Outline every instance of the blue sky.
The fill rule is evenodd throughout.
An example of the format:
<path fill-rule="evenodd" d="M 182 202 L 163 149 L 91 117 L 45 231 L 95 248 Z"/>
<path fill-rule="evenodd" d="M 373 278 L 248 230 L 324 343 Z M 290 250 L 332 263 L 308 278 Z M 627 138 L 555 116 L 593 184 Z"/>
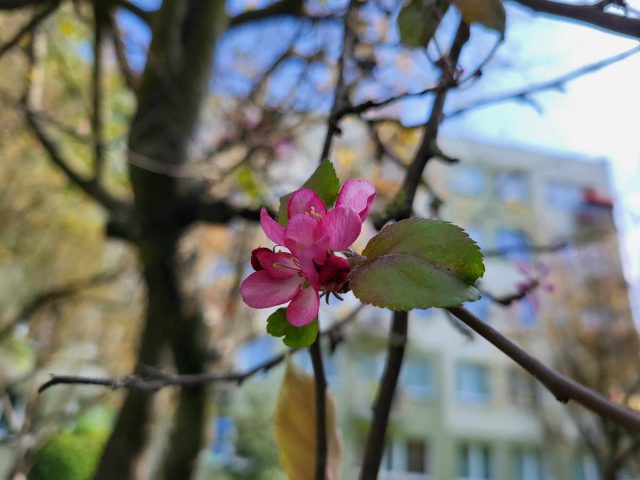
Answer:
<path fill-rule="evenodd" d="M 534 96 L 542 114 L 524 103 L 510 102 L 480 109 L 443 123 L 442 134 L 509 146 L 582 155 L 586 160 L 605 157 L 610 160 L 616 194 L 617 222 L 622 231 L 626 273 L 639 289 L 640 285 L 640 181 L 639 113 L 640 109 L 640 55 L 635 55 L 602 70 L 566 84 L 564 90 L 540 93 Z M 485 70 L 483 76 L 473 87 L 450 95 L 446 109 L 450 110 L 492 93 L 511 90 L 559 76 L 583 65 L 598 61 L 637 46 L 639 41 L 537 14 L 506 2 L 508 12 L 506 38 Z M 260 58 L 268 66 L 270 57 L 283 47 L 294 32 L 294 22 L 280 22 L 258 29 L 250 29 L 222 40 L 220 51 L 244 55 L 254 63 Z M 395 67 L 397 51 L 389 48 L 388 56 L 394 68 L 378 68 L 376 82 L 392 85 L 400 92 L 429 85 L 433 72 L 415 69 L 403 77 Z M 132 15 L 123 14 L 119 19 L 131 35 L 128 44 L 135 65 L 140 69 L 144 63 L 144 48 L 149 42 L 149 31 Z M 493 33 L 475 25 L 472 30 L 472 42 L 463 52 L 462 62 L 467 71 L 472 71 L 475 64 L 491 47 L 497 36 Z M 322 44 L 331 59 L 338 55 L 336 39 L 340 36 L 339 25 L 331 24 L 298 44 L 298 50 L 312 50 Z M 216 69 L 231 74 L 217 76 L 226 79 L 216 87 L 240 92 L 251 87 L 240 75 L 232 75 L 230 53 L 218 56 Z M 416 98 L 397 107 L 404 122 L 411 125 L 424 122 L 430 102 Z M 297 63 L 293 61 L 276 73 L 282 81 L 272 82 L 272 95 L 275 99 L 286 94 L 297 77 Z M 330 80 L 329 70 L 319 67 L 309 73 L 312 81 L 322 84 Z M 161 0 L 137 0 L 140 7 L 156 9 Z M 331 99 L 318 96 L 316 106 L 327 107 Z M 358 93 L 376 95 L 376 86 L 368 93 L 366 84 Z M 640 0 L 630 0 L 628 5 L 640 10 Z M 229 8 L 237 10 L 242 2 L 231 1 Z M 417 51 L 412 54 L 414 60 L 424 54 Z M 640 312 L 640 299 L 636 299 L 636 312 Z M 252 2 L 254 7 L 268 2 Z M 263 45 L 258 52 L 255 45 Z"/>
<path fill-rule="evenodd" d="M 543 109 L 542 115 L 526 104 L 513 102 L 480 109 L 445 123 L 441 133 L 474 139 L 503 145 L 581 155 L 588 159 L 607 158 L 611 163 L 616 200 L 617 225 L 623 232 L 622 243 L 624 251 L 626 273 L 635 286 L 635 312 L 640 313 L 638 294 L 640 281 L 640 53 L 569 83 L 562 92 L 553 91 L 538 94 L 534 97 Z M 454 102 L 463 105 L 473 98 L 480 98 L 488 92 L 509 90 L 556 77 L 585 64 L 598 61 L 637 46 L 639 41 L 540 15 L 534 15 L 523 9 L 509 5 L 506 39 L 482 79 L 471 92 L 460 94 Z M 628 3 L 637 7 L 639 2 Z"/>

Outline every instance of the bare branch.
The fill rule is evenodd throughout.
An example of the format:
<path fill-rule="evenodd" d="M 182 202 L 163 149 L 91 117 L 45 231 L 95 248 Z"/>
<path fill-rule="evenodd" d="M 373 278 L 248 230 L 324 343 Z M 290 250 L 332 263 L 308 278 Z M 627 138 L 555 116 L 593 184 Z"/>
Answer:
<path fill-rule="evenodd" d="M 19 44 L 20 41 L 33 31 L 56 10 L 60 3 L 59 0 L 53 2 L 34 15 L 13 37 L 0 47 L 0 58 L 6 53 Z"/>
<path fill-rule="evenodd" d="M 120 70 L 126 84 L 131 90 L 136 90 L 139 80 L 138 76 L 131 67 L 126 55 L 126 49 L 122 37 L 122 33 L 113 15 L 110 15 L 110 33 L 112 40 L 116 59 Z"/>
<path fill-rule="evenodd" d="M 104 171 L 105 155 L 105 148 L 103 134 L 103 102 L 102 98 L 103 92 L 103 38 L 108 19 L 107 14 L 97 2 L 94 6 L 94 27 L 93 50 L 93 64 L 91 78 L 91 85 L 92 107 L 90 120 L 93 140 L 94 168 L 93 182 L 100 182 Z"/>
<path fill-rule="evenodd" d="M 35 38 L 31 43 L 27 52 L 30 66 L 27 76 L 25 90 L 21 103 L 27 124 L 53 164 L 75 185 L 100 204 L 106 209 L 120 217 L 126 216 L 133 208 L 129 203 L 114 196 L 109 192 L 98 182 L 93 179 L 86 178 L 72 168 L 70 164 L 64 156 L 56 143 L 39 123 L 36 101 L 34 93 L 34 79 L 36 75 L 38 64 L 38 55 L 36 43 L 39 38 Z"/>
<path fill-rule="evenodd" d="M 436 145 L 436 140 L 439 128 L 442 121 L 444 104 L 449 90 L 455 81 L 448 68 L 443 68 L 439 83 L 444 86 L 436 92 L 430 115 L 425 125 L 421 142 L 415 154 L 412 162 L 407 169 L 403 183 L 395 199 L 387 212 L 374 221 L 376 228 L 381 229 L 387 221 L 407 218 L 412 214 L 413 202 L 425 168 L 430 159 L 442 155 Z M 455 70 L 461 52 L 470 35 L 469 27 L 465 22 L 461 21 L 456 32 L 448 58 L 445 63 Z"/>
<path fill-rule="evenodd" d="M 612 421 L 628 431 L 636 434 L 640 433 L 640 414 L 617 403 L 611 401 L 602 395 L 563 375 L 548 367 L 509 340 L 492 327 L 475 316 L 464 308 L 457 307 L 446 309 L 535 377 L 562 403 L 568 403 L 571 399 L 597 414 Z"/>
<path fill-rule="evenodd" d="M 468 105 L 445 114 L 445 120 L 450 119 L 476 109 L 495 104 L 510 101 L 519 101 L 528 103 L 538 110 L 530 97 L 531 94 L 549 90 L 559 90 L 567 83 L 583 76 L 594 72 L 625 59 L 640 52 L 640 47 L 635 47 L 613 56 L 591 64 L 586 65 L 551 80 L 531 85 L 514 91 L 492 96 L 472 102 Z"/>
<path fill-rule="evenodd" d="M 545 13 L 578 21 L 607 31 L 637 38 L 640 38 L 640 19 L 627 17 L 605 12 L 603 7 L 597 4 L 572 4 L 550 0 L 512 0 L 515 2 L 531 9 L 537 12 Z"/>
<path fill-rule="evenodd" d="M 66 384 L 77 385 L 93 385 L 109 387 L 113 389 L 126 389 L 131 390 L 154 391 L 170 386 L 179 386 L 183 387 L 198 386 L 211 383 L 233 383 L 240 385 L 246 380 L 259 373 L 267 372 L 284 361 L 291 354 L 301 349 L 289 349 L 270 358 L 252 368 L 242 372 L 233 372 L 221 375 L 205 373 L 195 374 L 182 374 L 176 375 L 148 368 L 141 374 L 116 378 L 61 375 L 52 375 L 52 378 L 39 388 L 40 393 L 56 385 Z M 319 333 L 319 337 L 329 337 L 334 345 L 340 342 L 343 338 L 339 333 L 344 327 L 355 320 L 364 306 L 360 305 L 354 309 L 345 317 Z"/>
<path fill-rule="evenodd" d="M 334 100 L 327 123 L 327 129 L 319 161 L 321 162 L 329 158 L 332 142 L 335 134 L 340 132 L 338 124 L 341 117 L 336 114 L 350 104 L 349 102 L 344 73 L 346 63 L 348 58 L 352 57 L 357 41 L 357 35 L 354 29 L 354 24 L 356 20 L 357 10 L 357 0 L 350 0 L 348 7 L 343 20 L 343 34 L 342 51 L 337 64 L 337 78 L 334 93 Z"/>
<path fill-rule="evenodd" d="M 34 135 L 48 155 L 50 160 L 58 169 L 64 173 L 71 182 L 99 203 L 108 210 L 113 211 L 128 211 L 132 208 L 129 203 L 113 196 L 103 188 L 103 186 L 93 180 L 85 178 L 75 171 L 69 164 L 62 154 L 54 140 L 49 137 L 38 121 L 37 114 L 25 106 L 25 114 L 28 125 L 34 133 Z"/>
<path fill-rule="evenodd" d="M 13 319 L 0 327 L 0 340 L 10 333 L 18 323 L 27 320 L 43 307 L 56 301 L 73 296 L 84 290 L 102 285 L 110 282 L 116 279 L 123 272 L 119 270 L 102 272 L 87 278 L 71 282 L 65 285 L 57 287 L 37 295 L 27 303 Z"/>
<path fill-rule="evenodd" d="M 44 4 L 55 3 L 59 2 L 52 0 L 0 0 L 0 10 L 12 10 L 19 9 L 32 6 L 36 6 Z"/>
<path fill-rule="evenodd" d="M 247 10 L 231 18 L 229 22 L 230 26 L 236 26 L 256 21 L 278 16 L 285 16 L 302 17 L 304 14 L 304 4 L 303 0 L 279 0 L 262 9 Z"/>

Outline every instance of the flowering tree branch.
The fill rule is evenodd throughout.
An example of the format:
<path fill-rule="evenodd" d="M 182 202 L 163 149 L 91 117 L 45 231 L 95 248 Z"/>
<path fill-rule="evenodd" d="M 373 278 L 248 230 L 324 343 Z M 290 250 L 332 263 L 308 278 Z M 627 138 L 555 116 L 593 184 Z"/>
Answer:
<path fill-rule="evenodd" d="M 384 451 L 387 425 L 402 365 L 407 338 L 408 322 L 408 313 L 404 311 L 394 311 L 388 346 L 386 366 L 379 387 L 379 393 L 374 405 L 373 421 L 367 439 L 360 477 L 363 480 L 377 477 Z M 411 164 L 407 169 L 404 183 L 399 194 L 403 198 L 388 215 L 375 222 L 376 228 L 381 229 L 388 220 L 408 218 L 411 213 L 414 199 L 428 160 L 435 155 L 434 144 L 442 117 L 442 112 L 448 88 L 441 88 L 436 92 L 430 115 L 425 125 L 422 141 Z M 444 63 L 450 68 L 444 67 L 438 84 L 444 85 L 454 81 L 449 68 L 455 69 L 462 49 L 469 37 L 469 26 L 461 20 L 456 32 L 448 58 Z"/>

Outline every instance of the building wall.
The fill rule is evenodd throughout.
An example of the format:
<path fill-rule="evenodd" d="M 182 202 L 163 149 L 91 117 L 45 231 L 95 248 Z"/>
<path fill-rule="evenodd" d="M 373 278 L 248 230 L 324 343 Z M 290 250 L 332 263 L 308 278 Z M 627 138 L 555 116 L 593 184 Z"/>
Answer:
<path fill-rule="evenodd" d="M 411 312 L 408 359 L 422 359 L 430 364 L 429 394 L 415 396 L 405 383 L 398 393 L 389 427 L 392 451 L 401 456 L 403 440 L 420 440 L 426 442 L 429 476 L 397 472 L 384 474 L 388 480 L 457 479 L 460 451 L 464 444 L 477 447 L 487 446 L 492 460 L 492 478 L 496 480 L 588 478 L 576 475 L 575 432 L 562 407 L 511 361 L 484 340 L 463 335 L 441 311 Z M 451 166 L 432 161 L 428 169 L 428 180 L 443 200 L 442 217 L 464 226 L 486 252 L 506 251 L 508 255 L 493 255 L 486 258 L 487 271 L 480 285 L 496 296 L 512 293 L 524 276 L 514 265 L 514 259 L 534 263 L 540 259 L 550 266 L 567 260 L 563 251 L 536 255 L 517 249 L 523 240 L 530 246 L 565 242 L 577 246 L 583 241 L 576 216 L 588 188 L 605 198 L 610 195 L 608 169 L 603 161 L 588 161 L 506 149 L 445 139 L 440 145 L 448 154 L 461 159 L 460 164 Z M 339 362 L 340 380 L 333 386 L 343 410 L 340 414 L 345 436 L 347 478 L 355 478 L 384 352 L 389 320 L 381 310 L 373 310 L 362 315 L 361 329 L 340 352 Z M 504 308 L 483 300 L 469 307 L 485 320 L 517 341 L 546 362 L 553 361 L 544 323 L 556 320 L 557 299 L 539 289 L 531 299 Z M 488 374 L 489 394 L 485 400 L 462 401 L 457 392 L 457 369 L 461 364 L 482 366 Z M 618 250 L 615 244 L 606 262 L 613 277 L 622 278 Z M 526 476 L 518 476 L 517 458 L 520 453 L 521 462 L 529 462 Z M 416 206 L 426 216 L 427 199 L 418 195 Z M 540 471 L 536 473 L 535 456 L 539 458 Z M 396 460 L 402 470 L 406 465 L 406 460 Z M 520 379 L 514 389 L 513 376 Z M 375 369 L 367 364 L 377 362 Z"/>

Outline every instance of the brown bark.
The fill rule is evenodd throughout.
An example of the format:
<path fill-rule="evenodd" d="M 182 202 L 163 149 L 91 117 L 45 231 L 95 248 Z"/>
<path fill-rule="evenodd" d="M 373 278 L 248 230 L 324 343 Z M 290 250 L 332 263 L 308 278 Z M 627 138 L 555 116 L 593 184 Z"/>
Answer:
<path fill-rule="evenodd" d="M 212 66 L 215 40 L 224 19 L 224 1 L 176 0 L 165 2 L 154 18 L 153 35 L 146 66 L 138 93 L 138 107 L 131 126 L 129 141 L 129 156 L 139 156 L 169 165 L 181 165 L 188 162 L 188 146 L 194 135 Z M 148 295 L 148 311 L 137 366 L 157 365 L 161 348 L 165 345 L 170 346 L 178 373 L 201 373 L 204 369 L 205 352 L 203 342 L 201 317 L 184 299 L 180 288 L 176 265 L 176 250 L 181 234 L 193 217 L 189 211 L 194 190 L 197 186 L 174 177 L 145 170 L 131 164 L 130 176 L 135 198 L 135 208 L 140 227 L 140 237 L 137 243 L 139 255 L 145 268 L 145 279 Z M 117 423 L 101 459 L 95 479 L 133 479 L 135 462 L 144 448 L 150 412 L 150 393 L 129 392 L 119 414 Z M 206 417 L 206 388 L 200 387 L 180 389 L 168 447 L 160 477 L 167 479 L 189 479 L 202 444 Z"/>

